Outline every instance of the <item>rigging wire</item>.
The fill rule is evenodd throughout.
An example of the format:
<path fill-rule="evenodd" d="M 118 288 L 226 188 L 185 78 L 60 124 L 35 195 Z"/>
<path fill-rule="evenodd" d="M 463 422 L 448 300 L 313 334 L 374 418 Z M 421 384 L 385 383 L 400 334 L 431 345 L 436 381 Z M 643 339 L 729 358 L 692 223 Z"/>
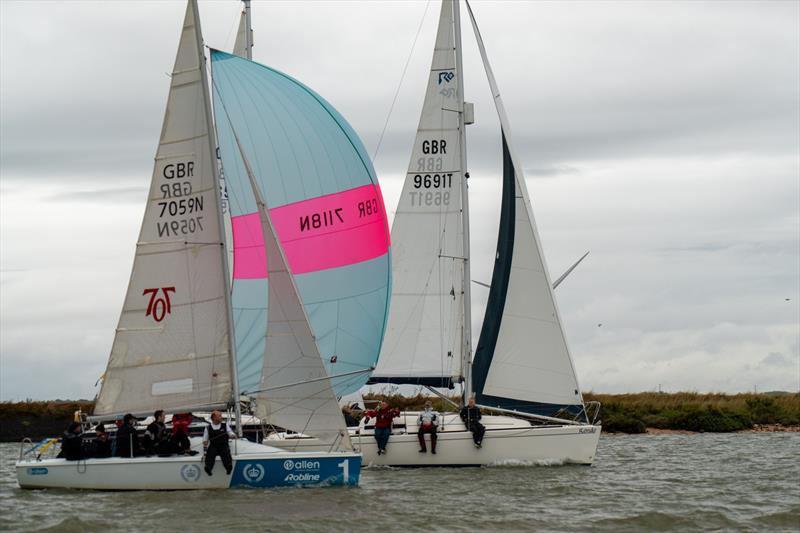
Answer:
<path fill-rule="evenodd" d="M 379 151 L 386 131 L 404 79 L 417 42 L 423 26 L 426 15 L 430 5 L 430 0 L 427 2 L 408 56 L 404 67 L 387 116 L 372 157 L 373 165 Z"/>

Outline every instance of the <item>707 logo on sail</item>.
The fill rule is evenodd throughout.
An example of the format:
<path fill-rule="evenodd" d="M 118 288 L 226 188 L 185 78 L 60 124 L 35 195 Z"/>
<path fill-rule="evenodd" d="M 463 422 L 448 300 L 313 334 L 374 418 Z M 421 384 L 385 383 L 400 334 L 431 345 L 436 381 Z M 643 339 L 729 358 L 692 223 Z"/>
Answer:
<path fill-rule="evenodd" d="M 175 293 L 176 289 L 173 285 L 172 287 L 150 288 L 144 289 L 142 295 L 145 296 L 149 294 L 150 296 L 145 316 L 152 316 L 156 322 L 161 322 L 167 314 L 171 314 L 171 308 L 170 293 Z M 164 296 L 158 297 L 159 292 Z"/>

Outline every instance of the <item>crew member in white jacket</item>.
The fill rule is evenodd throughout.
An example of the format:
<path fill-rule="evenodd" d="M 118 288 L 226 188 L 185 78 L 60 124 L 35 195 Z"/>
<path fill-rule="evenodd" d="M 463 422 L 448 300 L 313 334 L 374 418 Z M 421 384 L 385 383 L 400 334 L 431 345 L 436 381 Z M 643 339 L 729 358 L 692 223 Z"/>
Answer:
<path fill-rule="evenodd" d="M 438 413 L 432 409 L 432 402 L 426 401 L 424 408 L 418 418 L 418 438 L 420 446 L 419 453 L 427 453 L 426 444 L 424 435 L 428 432 L 431 436 L 431 453 L 436 455 L 437 430 L 439 419 Z"/>

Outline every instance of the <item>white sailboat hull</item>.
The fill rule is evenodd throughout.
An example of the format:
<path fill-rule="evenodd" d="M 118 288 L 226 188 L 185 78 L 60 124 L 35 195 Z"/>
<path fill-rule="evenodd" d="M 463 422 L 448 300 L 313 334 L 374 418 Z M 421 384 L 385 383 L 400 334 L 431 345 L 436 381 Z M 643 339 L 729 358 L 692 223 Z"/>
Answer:
<path fill-rule="evenodd" d="M 406 424 L 396 423 L 388 442 L 386 455 L 378 455 L 372 428 L 351 428 L 351 440 L 355 449 L 362 453 L 364 466 L 435 467 L 504 465 L 532 465 L 593 464 L 601 430 L 600 425 L 563 425 L 531 426 L 527 421 L 507 416 L 484 416 L 482 422 L 487 429 L 480 450 L 475 446 L 471 434 L 457 416 L 451 413 L 444 415 L 442 427 L 438 432 L 437 453 L 431 454 L 430 436 L 426 435 L 427 453 L 420 453 L 416 422 L 416 413 L 406 413 Z M 269 440 L 269 444 L 299 451 L 321 449 L 314 439 Z"/>
<path fill-rule="evenodd" d="M 296 453 L 243 441 L 237 441 L 231 445 L 233 468 L 231 475 L 226 474 L 219 457 L 210 477 L 204 472 L 203 455 L 186 456 L 90 459 L 78 461 L 69 461 L 64 459 L 24 460 L 15 463 L 20 487 L 26 489 L 61 488 L 105 490 L 190 490 L 244 488 L 265 488 L 287 486 L 358 485 L 362 457 L 357 453 L 328 453 L 311 451 Z"/>

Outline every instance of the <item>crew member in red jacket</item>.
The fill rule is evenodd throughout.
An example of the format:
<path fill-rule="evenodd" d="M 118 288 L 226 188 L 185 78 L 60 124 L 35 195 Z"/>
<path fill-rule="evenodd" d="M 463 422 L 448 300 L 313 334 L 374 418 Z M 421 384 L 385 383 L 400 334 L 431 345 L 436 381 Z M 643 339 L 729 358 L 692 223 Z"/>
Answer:
<path fill-rule="evenodd" d="M 378 455 L 386 454 L 386 448 L 391 431 L 393 419 L 399 417 L 401 411 L 396 408 L 390 408 L 387 402 L 383 401 L 373 410 L 367 410 L 364 414 L 365 426 L 371 417 L 376 419 L 374 433 L 378 448 Z"/>

